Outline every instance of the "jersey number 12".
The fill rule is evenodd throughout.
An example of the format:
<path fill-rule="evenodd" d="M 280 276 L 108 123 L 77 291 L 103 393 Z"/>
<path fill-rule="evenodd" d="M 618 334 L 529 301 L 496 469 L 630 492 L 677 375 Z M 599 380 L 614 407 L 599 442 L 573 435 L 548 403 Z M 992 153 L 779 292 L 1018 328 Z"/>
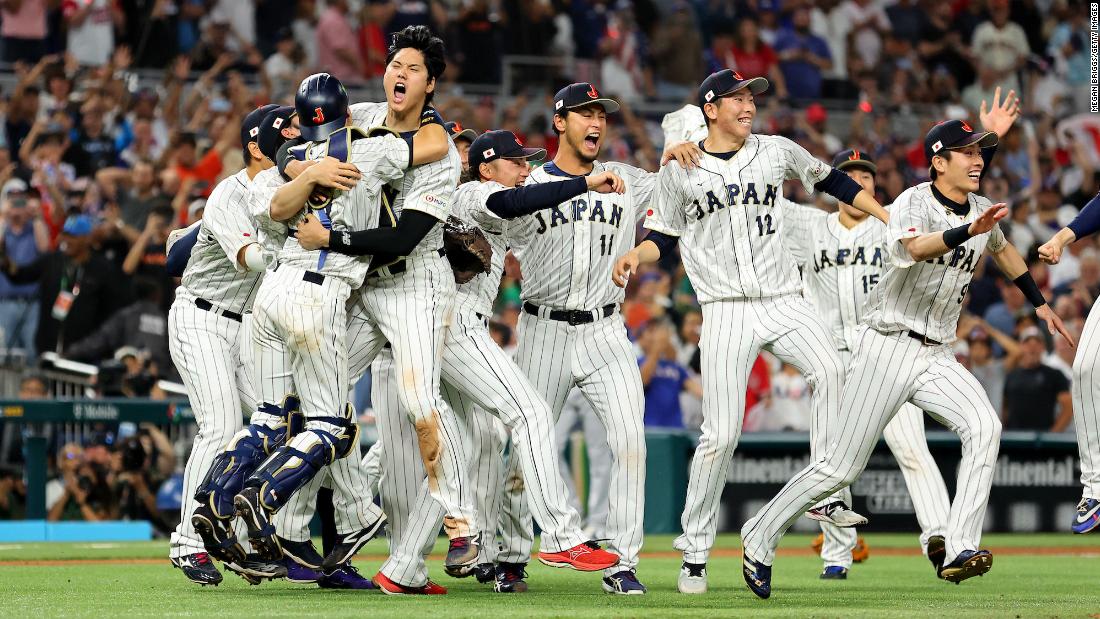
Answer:
<path fill-rule="evenodd" d="M 765 214 L 762 216 L 756 216 L 756 222 L 758 229 L 759 236 L 770 235 L 775 233 L 776 231 L 773 226 L 773 217 L 769 214 Z"/>

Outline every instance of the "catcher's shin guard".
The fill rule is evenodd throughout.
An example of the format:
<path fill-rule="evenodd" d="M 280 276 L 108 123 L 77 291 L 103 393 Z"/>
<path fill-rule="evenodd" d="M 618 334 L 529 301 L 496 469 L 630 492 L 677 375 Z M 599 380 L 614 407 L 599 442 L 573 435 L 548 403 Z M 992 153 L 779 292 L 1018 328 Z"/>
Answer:
<path fill-rule="evenodd" d="M 273 404 L 263 403 L 258 411 L 281 419 L 274 427 L 255 423 L 250 424 L 235 435 L 228 448 L 216 457 L 195 495 L 196 500 L 209 505 L 217 518 L 225 519 L 234 514 L 233 498 L 244 486 L 245 482 L 265 458 L 286 442 L 290 428 L 289 422 L 300 418 L 296 396 L 288 396 L 281 407 Z"/>

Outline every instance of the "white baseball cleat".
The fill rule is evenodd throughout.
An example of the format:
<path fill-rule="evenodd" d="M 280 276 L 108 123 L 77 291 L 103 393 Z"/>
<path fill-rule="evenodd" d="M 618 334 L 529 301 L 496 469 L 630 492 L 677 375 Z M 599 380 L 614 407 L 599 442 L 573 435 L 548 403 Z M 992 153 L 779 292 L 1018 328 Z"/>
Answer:
<path fill-rule="evenodd" d="M 811 519 L 830 523 L 843 528 L 865 525 L 868 523 L 868 519 L 852 510 L 843 501 L 837 501 L 824 506 L 812 509 L 806 512 L 807 517 Z"/>
<path fill-rule="evenodd" d="M 705 564 L 693 564 L 683 563 L 678 579 L 678 591 L 683 594 L 703 594 L 707 592 L 707 574 Z"/>

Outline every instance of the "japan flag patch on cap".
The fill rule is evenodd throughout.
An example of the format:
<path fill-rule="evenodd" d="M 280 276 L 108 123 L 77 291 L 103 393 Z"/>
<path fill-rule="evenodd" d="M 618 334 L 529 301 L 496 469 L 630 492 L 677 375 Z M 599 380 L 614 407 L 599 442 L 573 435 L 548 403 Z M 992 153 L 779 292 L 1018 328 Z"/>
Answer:
<path fill-rule="evenodd" d="M 257 136 L 259 132 L 259 128 L 257 127 L 252 127 L 249 131 L 249 136 L 251 137 L 255 137 Z"/>
<path fill-rule="evenodd" d="M 713 90 L 709 90 L 704 96 L 705 100 L 709 102 L 713 100 L 715 95 Z"/>
<path fill-rule="evenodd" d="M 555 110 L 561 109 L 562 108 L 564 104 L 564 100 L 559 100 L 555 102 Z"/>
<path fill-rule="evenodd" d="M 496 151 L 492 148 L 490 148 L 483 151 L 483 159 L 487 159 L 494 156 Z"/>
<path fill-rule="evenodd" d="M 937 153 L 943 148 L 942 141 L 937 141 L 932 145 L 932 149 L 934 153 Z"/>

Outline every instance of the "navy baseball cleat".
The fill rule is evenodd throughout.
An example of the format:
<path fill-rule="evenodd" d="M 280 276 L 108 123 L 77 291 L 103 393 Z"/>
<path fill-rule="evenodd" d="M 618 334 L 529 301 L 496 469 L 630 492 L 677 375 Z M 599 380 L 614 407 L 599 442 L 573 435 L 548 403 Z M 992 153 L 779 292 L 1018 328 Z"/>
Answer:
<path fill-rule="evenodd" d="M 330 553 L 325 557 L 321 567 L 322 571 L 328 573 L 349 562 L 362 547 L 380 533 L 387 520 L 385 514 L 381 514 L 377 520 L 368 527 L 345 535 L 341 535 Z"/>
<path fill-rule="evenodd" d="M 495 578 L 494 591 L 502 593 L 520 593 L 525 592 L 529 589 L 524 579 L 528 576 L 525 571 L 526 563 L 502 563 L 497 564 L 495 571 Z"/>
<path fill-rule="evenodd" d="M 298 564 L 315 571 L 321 571 L 321 566 L 324 560 L 310 540 L 298 542 L 279 537 L 278 538 L 279 543 L 285 557 Z"/>
<path fill-rule="evenodd" d="M 745 581 L 751 591 L 760 598 L 765 599 L 770 598 L 771 574 L 771 566 L 766 566 L 751 559 L 747 556 L 743 556 L 743 573 Z"/>
<path fill-rule="evenodd" d="M 255 488 L 249 487 L 244 489 L 234 497 L 234 505 L 238 514 L 244 521 L 248 530 L 249 541 L 257 555 L 267 560 L 276 561 L 282 558 L 283 554 L 275 533 L 275 527 L 270 521 L 270 517 L 260 500 L 259 491 Z"/>
<path fill-rule="evenodd" d="M 929 538 L 927 549 L 927 556 L 934 567 L 938 575 L 944 564 L 946 556 L 945 538 L 941 535 L 934 535 Z"/>
<path fill-rule="evenodd" d="M 338 567 L 331 572 L 323 574 L 322 578 L 318 582 L 319 588 L 366 590 L 379 588 L 371 580 L 362 576 L 355 567 L 349 563 Z"/>
<path fill-rule="evenodd" d="M 181 570 L 188 579 L 195 583 L 202 585 L 212 585 L 216 586 L 224 579 L 213 563 L 207 553 L 196 553 L 171 559 L 173 566 Z"/>
<path fill-rule="evenodd" d="M 847 580 L 848 568 L 842 566 L 830 565 L 831 566 L 826 566 L 820 576 L 821 579 L 830 580 Z"/>
<path fill-rule="evenodd" d="M 287 581 L 295 584 L 310 584 L 317 583 L 325 576 L 320 571 L 304 565 L 288 557 L 283 560 L 287 571 L 286 578 Z"/>
<path fill-rule="evenodd" d="M 647 591 L 646 587 L 639 582 L 635 573 L 633 570 L 622 570 L 611 575 L 603 578 L 603 589 L 608 593 L 623 595 L 644 595 Z"/>
<path fill-rule="evenodd" d="M 958 584 L 967 579 L 976 576 L 981 576 L 990 571 L 993 561 L 993 555 L 988 550 L 966 550 L 961 553 L 950 563 L 942 567 L 939 571 L 939 578 Z"/>
<path fill-rule="evenodd" d="M 205 548 L 210 555 L 223 562 L 237 562 L 246 560 L 246 553 L 238 541 L 230 526 L 231 522 L 217 517 L 209 505 L 201 504 L 194 512 L 191 519 L 192 524 L 196 532 L 202 540 Z"/>
<path fill-rule="evenodd" d="M 244 561 L 224 563 L 224 568 L 238 575 L 251 585 L 258 585 L 264 580 L 273 580 L 286 577 L 289 571 L 282 560 L 273 562 L 262 559 L 256 555 L 248 555 Z"/>
<path fill-rule="evenodd" d="M 1077 511 L 1071 528 L 1074 534 L 1083 534 L 1088 533 L 1100 527 L 1100 500 L 1093 498 L 1082 498 L 1077 507 Z"/>
<path fill-rule="evenodd" d="M 479 544 L 476 536 L 467 536 L 450 539 L 448 552 L 445 561 L 444 571 L 452 577 L 461 578 L 468 575 L 468 568 L 476 563 L 479 555 Z"/>

